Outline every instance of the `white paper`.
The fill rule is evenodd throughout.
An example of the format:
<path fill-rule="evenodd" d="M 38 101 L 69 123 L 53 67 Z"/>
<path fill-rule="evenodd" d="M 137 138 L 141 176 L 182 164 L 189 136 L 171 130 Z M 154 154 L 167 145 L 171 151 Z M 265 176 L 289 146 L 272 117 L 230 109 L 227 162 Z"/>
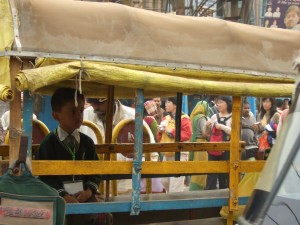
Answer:
<path fill-rule="evenodd" d="M 76 181 L 64 182 L 64 188 L 66 192 L 72 195 L 78 192 L 83 190 L 83 183 L 80 179 L 80 181 Z"/>

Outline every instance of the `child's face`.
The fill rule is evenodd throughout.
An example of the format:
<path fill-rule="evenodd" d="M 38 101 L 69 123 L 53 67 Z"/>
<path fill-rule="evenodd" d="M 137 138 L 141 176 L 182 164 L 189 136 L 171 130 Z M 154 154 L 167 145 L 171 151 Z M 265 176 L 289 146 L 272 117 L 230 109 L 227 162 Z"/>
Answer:
<path fill-rule="evenodd" d="M 300 18 L 299 17 L 297 13 L 292 11 L 290 12 L 286 15 L 286 16 L 284 20 L 284 22 L 287 28 L 291 29 L 292 28 L 298 24 Z"/>
<path fill-rule="evenodd" d="M 60 112 L 53 112 L 53 116 L 59 123 L 61 128 L 65 131 L 69 133 L 71 133 L 76 129 L 77 129 L 81 126 L 83 121 L 84 101 L 79 100 L 78 103 L 78 107 L 75 107 L 75 102 L 71 101 L 66 104 L 62 107 Z"/>
<path fill-rule="evenodd" d="M 216 103 L 218 111 L 224 113 L 228 112 L 227 111 L 227 106 L 228 108 L 226 101 L 224 101 L 220 99 L 218 99 Z"/>
<path fill-rule="evenodd" d="M 169 101 L 167 100 L 165 104 L 166 113 L 167 112 L 176 112 L 176 110 L 177 106 L 171 101 Z"/>

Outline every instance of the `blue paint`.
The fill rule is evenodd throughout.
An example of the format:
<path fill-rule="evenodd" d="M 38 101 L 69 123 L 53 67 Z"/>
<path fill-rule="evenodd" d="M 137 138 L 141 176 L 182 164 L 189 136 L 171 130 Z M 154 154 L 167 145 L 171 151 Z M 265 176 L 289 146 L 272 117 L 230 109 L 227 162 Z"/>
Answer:
<path fill-rule="evenodd" d="M 140 203 L 141 207 L 141 211 L 148 211 L 169 210 L 190 209 L 197 208 L 201 208 L 220 207 L 228 205 L 228 198 L 215 198 L 211 198 L 189 199 L 184 199 L 160 200 L 162 201 L 157 200 L 141 201 Z M 94 203 L 72 204 L 67 204 L 66 209 L 66 214 L 79 214 L 98 213 L 102 213 L 125 212 L 130 212 L 132 203 L 128 201 L 124 202 L 108 202 Z M 239 197 L 239 205 L 243 205 L 247 204 L 249 197 Z"/>
<path fill-rule="evenodd" d="M 56 129 L 58 125 L 58 123 L 52 116 L 51 101 L 51 97 L 49 96 L 42 96 L 42 105 L 41 110 L 38 117 L 39 119 L 40 120 L 47 126 L 50 131 L 52 131 Z"/>
<path fill-rule="evenodd" d="M 132 187 L 133 191 L 132 192 L 131 215 L 138 215 L 140 212 L 140 189 L 141 173 L 142 161 L 143 139 L 143 123 L 144 101 L 144 96 L 143 89 L 137 89 L 136 94 L 137 95 L 136 100 L 135 126 L 135 130 L 134 151 L 134 157 L 132 171 Z"/>
<path fill-rule="evenodd" d="M 182 111 L 188 115 L 189 114 L 188 103 L 188 96 L 186 95 L 185 94 L 182 98 Z"/>
<path fill-rule="evenodd" d="M 30 96 L 28 91 L 24 91 L 23 96 L 23 116 L 22 114 L 23 121 L 23 133 L 28 136 L 27 156 L 27 159 L 31 159 L 32 132 L 32 122 L 33 112 L 34 98 L 31 96 Z M 31 167 L 31 160 L 27 160 L 27 162 L 30 169 Z"/>
<path fill-rule="evenodd" d="M 254 97 L 247 97 L 247 101 L 248 101 L 250 105 L 250 109 L 256 119 L 257 112 L 256 114 L 256 98 Z"/>

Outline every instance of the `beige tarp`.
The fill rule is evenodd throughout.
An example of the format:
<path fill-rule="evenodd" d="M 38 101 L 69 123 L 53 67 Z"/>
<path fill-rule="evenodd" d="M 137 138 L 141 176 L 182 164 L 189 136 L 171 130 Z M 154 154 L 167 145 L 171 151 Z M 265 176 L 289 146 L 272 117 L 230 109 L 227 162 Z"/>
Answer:
<path fill-rule="evenodd" d="M 0 52 L 2 52 L 6 50 L 10 50 L 13 42 L 13 28 L 9 5 L 8 1 L 1 1 L 0 6 Z M 13 94 L 11 89 L 10 88 L 10 76 L 9 71 L 10 73 L 9 64 L 9 57 L 5 56 L 4 57 L 0 57 L 0 100 L 5 101 L 10 100 L 13 98 Z"/>
<path fill-rule="evenodd" d="M 106 89 L 106 84 L 117 85 L 116 90 L 120 96 L 132 95 L 135 87 L 143 88 L 151 95 L 154 91 L 158 95 L 164 96 L 169 92 L 204 93 L 263 96 L 267 94 L 280 96 L 292 94 L 292 84 L 296 72 L 292 70 L 293 61 L 300 47 L 300 32 L 280 29 L 269 29 L 231 22 L 213 18 L 189 17 L 163 14 L 112 3 L 105 3 L 74 1 L 45 0 L 24 0 L 16 2 L 20 23 L 19 30 L 22 49 L 18 54 L 35 57 L 40 56 L 50 58 L 47 63 L 38 64 L 42 67 L 31 71 L 24 71 L 25 76 L 17 77 L 20 90 L 28 90 L 44 93 L 50 93 L 56 88 L 63 85 L 74 86 L 74 82 L 69 82 L 79 71 L 82 66 L 79 61 L 68 64 L 62 64 L 59 68 L 46 66 L 64 62 L 54 58 L 73 59 L 81 57 L 84 63 L 84 67 L 93 82 L 89 83 L 83 78 L 83 89 L 104 93 Z M 93 65 L 85 60 L 101 61 Z M 263 85 L 262 82 L 271 82 L 271 85 Z M 14 44 L 12 54 L 17 51 Z M 33 82 L 36 78 L 40 82 Z M 35 74 L 32 78 L 30 74 Z"/>
<path fill-rule="evenodd" d="M 300 32 L 280 29 L 271 29 L 230 22 L 214 18 L 206 18 L 170 15 L 139 9 L 118 4 L 76 1 L 46 0 L 24 0 L 16 1 L 20 19 L 20 39 L 23 51 L 28 51 L 50 53 L 76 54 L 82 56 L 86 56 L 115 58 L 158 62 L 194 64 L 204 66 L 214 66 L 222 68 L 228 68 L 275 73 L 296 74 L 291 68 L 293 60 L 300 48 Z"/>

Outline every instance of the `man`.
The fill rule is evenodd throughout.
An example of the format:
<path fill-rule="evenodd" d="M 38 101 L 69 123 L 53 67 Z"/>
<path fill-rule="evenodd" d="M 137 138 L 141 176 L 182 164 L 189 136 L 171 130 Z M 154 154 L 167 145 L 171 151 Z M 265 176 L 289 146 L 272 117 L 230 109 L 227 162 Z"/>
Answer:
<path fill-rule="evenodd" d="M 107 105 L 108 103 L 107 98 L 99 98 L 101 99 L 93 98 L 89 98 L 85 100 L 92 105 L 88 107 L 84 110 L 84 115 L 83 119 L 95 123 L 100 130 L 103 141 L 105 141 L 106 123 L 106 119 Z M 121 121 L 125 119 L 135 119 L 135 109 L 121 104 L 119 100 L 115 99 L 114 102 L 113 116 L 113 120 L 112 129 L 114 129 L 117 124 Z M 131 180 L 118 180 L 118 190 L 119 194 L 128 194 L 131 192 L 132 188 Z M 96 136 L 93 131 L 89 128 L 85 126 L 81 126 L 80 131 L 93 139 L 96 144 L 97 142 Z M 150 143 L 155 143 L 154 137 L 148 125 L 147 125 L 145 121 L 143 123 L 147 130 L 150 138 Z M 132 158 L 127 158 L 121 154 L 117 154 L 117 160 L 122 161 L 132 161 Z M 157 155 L 157 153 L 154 154 Z"/>
<path fill-rule="evenodd" d="M 244 150 L 242 153 L 242 159 L 248 159 L 255 156 L 256 151 L 257 153 L 258 148 L 258 144 L 257 133 L 256 133 L 254 128 L 253 127 L 256 123 L 256 119 L 252 116 L 250 114 L 250 105 L 248 102 L 244 102 L 242 108 L 242 123 L 241 140 L 246 142 L 245 152 Z"/>
<path fill-rule="evenodd" d="M 161 107 L 161 98 L 159 97 L 155 97 L 157 98 L 153 98 L 153 101 L 156 103 L 157 107 L 157 112 L 158 112 L 156 116 L 155 117 L 156 120 L 158 124 L 160 124 L 162 119 L 164 115 L 165 110 L 162 108 Z"/>
<path fill-rule="evenodd" d="M 95 98 L 89 98 L 85 101 L 91 105 L 85 109 L 84 112 L 84 120 L 87 120 L 92 122 L 96 124 L 100 130 L 103 141 L 105 141 L 106 123 L 106 116 L 107 106 L 108 102 L 106 98 L 97 99 Z M 114 129 L 115 126 L 121 121 L 125 119 L 135 119 L 135 109 L 126 106 L 121 104 L 119 100 L 114 100 L 114 111 L 112 128 Z M 81 127 L 80 130 L 84 133 L 88 135 L 93 139 L 96 144 L 97 140 L 95 135 L 93 131 L 87 127 Z"/>

